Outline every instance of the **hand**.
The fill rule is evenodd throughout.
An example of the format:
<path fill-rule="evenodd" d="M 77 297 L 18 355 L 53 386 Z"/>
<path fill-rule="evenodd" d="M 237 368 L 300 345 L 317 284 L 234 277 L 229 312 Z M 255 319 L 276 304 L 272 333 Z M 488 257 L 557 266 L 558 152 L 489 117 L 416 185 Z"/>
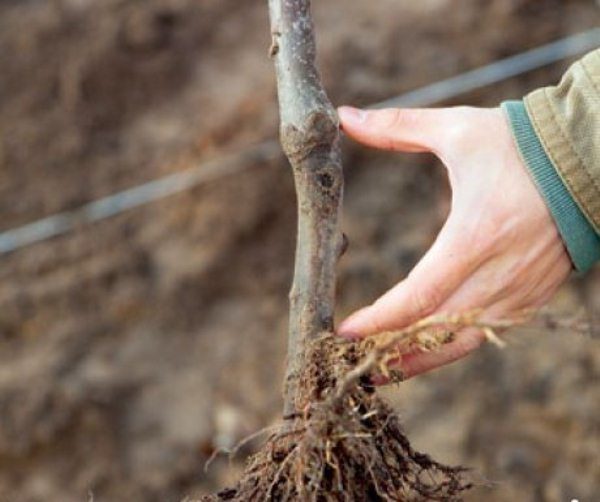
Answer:
<path fill-rule="evenodd" d="M 572 264 L 547 207 L 525 168 L 514 143 L 506 118 L 500 109 L 483 109 L 463 107 L 440 109 L 392 109 L 367 112 L 343 106 L 339 111 L 342 128 L 347 135 L 363 144 L 382 149 L 405 152 L 433 152 L 447 167 L 452 193 L 452 202 L 449 216 L 434 244 L 407 277 L 372 304 L 354 313 L 339 326 L 338 334 L 350 338 L 366 337 L 384 331 L 397 330 L 431 314 L 450 314 L 481 310 L 483 320 L 496 320 L 543 306 L 570 274 Z M 456 339 L 434 352 L 414 352 L 402 355 L 398 365 L 406 378 L 425 372 L 463 357 L 480 346 L 485 337 L 480 330 L 469 328 L 457 334 Z"/>

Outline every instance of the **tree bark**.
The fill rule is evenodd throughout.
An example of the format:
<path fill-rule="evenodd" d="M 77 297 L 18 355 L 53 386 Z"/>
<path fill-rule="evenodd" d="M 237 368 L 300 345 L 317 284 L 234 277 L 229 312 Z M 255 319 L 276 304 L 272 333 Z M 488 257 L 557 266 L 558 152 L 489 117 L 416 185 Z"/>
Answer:
<path fill-rule="evenodd" d="M 339 229 L 343 189 L 343 178 L 339 140 L 339 125 L 337 115 L 323 88 L 316 64 L 316 47 L 309 0 L 269 0 L 272 41 L 270 53 L 275 61 L 280 112 L 280 138 L 283 149 L 292 167 L 295 181 L 298 209 L 298 224 L 294 279 L 290 294 L 290 311 L 287 367 L 284 394 L 284 416 L 292 417 L 301 412 L 306 400 L 299 386 L 299 378 L 305 365 L 307 343 L 322 332 L 333 330 L 336 273 L 335 266 L 344 246 L 344 237 Z"/>

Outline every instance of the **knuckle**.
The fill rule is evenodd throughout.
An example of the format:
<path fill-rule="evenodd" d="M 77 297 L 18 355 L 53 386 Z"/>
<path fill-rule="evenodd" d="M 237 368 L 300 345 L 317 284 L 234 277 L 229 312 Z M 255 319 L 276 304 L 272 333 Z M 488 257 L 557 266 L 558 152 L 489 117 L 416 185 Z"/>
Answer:
<path fill-rule="evenodd" d="M 458 357 L 462 357 L 466 355 L 480 347 L 485 339 L 485 335 L 481 330 L 477 330 L 470 332 L 464 332 L 459 335 L 456 344 L 456 350 Z"/>
<path fill-rule="evenodd" d="M 382 323 L 381 318 L 383 314 L 381 306 L 382 304 L 380 300 L 377 300 L 368 308 L 370 315 L 368 319 L 368 332 L 372 334 L 378 334 L 386 331 L 387 330 L 386 326 Z"/>
<path fill-rule="evenodd" d="M 512 301 L 524 295 L 524 290 L 527 289 L 528 284 L 521 271 L 518 265 L 509 265 L 502 275 L 502 276 L 497 279 L 497 284 L 495 289 L 498 291 L 498 295 L 510 301 Z"/>
<path fill-rule="evenodd" d="M 467 121 L 459 120 L 446 128 L 444 142 L 446 146 L 450 147 L 454 150 L 460 150 L 464 147 L 472 146 L 472 127 Z"/>
<path fill-rule="evenodd" d="M 391 130 L 405 127 L 408 124 L 415 122 L 419 112 L 418 110 L 408 110 L 396 108 L 391 108 L 389 109 L 383 110 L 378 113 L 373 115 L 376 119 L 377 122 L 380 127 Z"/>
<path fill-rule="evenodd" d="M 412 302 L 415 307 L 414 311 L 416 319 L 422 318 L 433 314 L 438 307 L 442 302 L 443 297 L 441 289 L 439 286 L 434 285 L 426 288 L 417 288 L 413 294 Z"/>
<path fill-rule="evenodd" d="M 446 109 L 445 129 L 443 141 L 445 146 L 451 150 L 460 152 L 472 150 L 474 142 L 478 139 L 478 135 L 486 133 L 486 128 L 481 126 L 481 110 L 479 109 L 467 106 L 460 106 Z"/>

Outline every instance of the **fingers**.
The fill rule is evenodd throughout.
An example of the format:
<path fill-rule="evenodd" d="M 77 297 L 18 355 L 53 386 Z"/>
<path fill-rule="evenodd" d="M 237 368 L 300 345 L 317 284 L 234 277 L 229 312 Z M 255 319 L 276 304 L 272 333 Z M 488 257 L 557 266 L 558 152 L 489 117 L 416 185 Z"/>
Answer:
<path fill-rule="evenodd" d="M 454 340 L 437 350 L 429 352 L 421 350 L 416 350 L 402 355 L 392 366 L 401 370 L 404 379 L 408 379 L 444 366 L 462 358 L 479 348 L 487 338 L 481 329 L 473 328 L 466 328 L 456 333 Z M 536 300 L 525 304 L 511 302 L 506 299 L 486 304 L 480 318 L 488 322 L 503 319 L 508 319 L 512 315 L 519 314 L 525 309 L 536 311 L 548 302 L 555 292 L 558 285 L 552 283 L 550 287 L 546 287 Z M 460 308 L 455 311 L 467 311 L 467 308 Z M 386 383 L 383 379 L 382 384 Z"/>
<path fill-rule="evenodd" d="M 443 366 L 460 359 L 477 349 L 485 341 L 485 336 L 481 330 L 474 328 L 469 328 L 462 331 L 456 335 L 456 339 L 436 351 L 426 352 L 421 351 L 404 354 L 398 364 L 404 378 L 407 379 Z"/>
<path fill-rule="evenodd" d="M 502 319 L 509 319 L 513 316 L 521 314 L 525 311 L 535 311 L 547 303 L 570 272 L 570 262 L 566 259 L 568 263 L 564 263 L 560 260 L 551 260 L 549 269 L 545 269 L 546 273 L 539 281 L 535 281 L 535 277 L 531 278 L 535 285 L 536 294 L 531 296 L 529 290 L 530 284 L 520 288 L 514 295 L 504 290 L 504 296 L 481 290 L 479 294 L 470 294 L 480 289 L 474 285 L 482 279 L 468 281 L 446 302 L 435 312 L 441 314 L 467 312 L 480 308 L 484 309 L 480 316 L 483 321 L 490 322 Z M 438 350 L 430 352 L 417 350 L 404 354 L 392 366 L 401 370 L 403 378 L 407 379 L 443 366 L 462 358 L 478 348 L 485 339 L 485 335 L 481 330 L 473 328 L 467 328 L 457 332 L 455 340 L 443 346 Z M 469 293 L 461 296 L 461 292 Z M 490 279 L 484 282 L 490 284 Z"/>
<path fill-rule="evenodd" d="M 342 127 L 345 133 L 360 143 L 377 148 L 397 151 L 412 152 L 435 151 L 438 139 L 445 131 L 452 109 L 400 109 L 362 110 L 350 107 L 341 107 L 338 111 Z"/>
<path fill-rule="evenodd" d="M 406 354 L 402 354 L 400 358 L 393 366 L 401 370 L 403 378 L 408 379 L 444 366 L 465 357 L 480 347 L 487 337 L 481 328 L 468 327 L 456 332 L 454 340 L 433 351 L 426 351 L 418 349 Z M 507 311 L 500 302 L 486 305 L 480 317 L 484 321 L 491 322 L 507 318 L 512 311 Z"/>
<path fill-rule="evenodd" d="M 338 330 L 338 335 L 353 339 L 373 335 L 381 332 L 399 329 L 438 310 L 442 305 L 478 267 L 485 257 L 475 255 L 471 249 L 460 242 L 460 232 L 451 216 L 434 244 L 405 280 L 401 282 L 381 297 L 372 305 L 358 311 L 342 322 Z"/>
<path fill-rule="evenodd" d="M 401 371 L 405 380 L 446 365 L 463 358 L 480 347 L 482 343 L 486 340 L 486 336 L 480 328 L 468 327 L 455 333 L 455 339 L 436 350 L 430 352 L 417 349 L 401 356 L 400 360 L 395 364 Z M 501 304 L 494 301 L 491 296 L 480 299 L 477 305 L 456 303 L 452 310 L 445 310 L 446 306 L 455 302 L 451 300 L 436 313 L 454 312 L 458 313 L 472 311 L 475 307 L 484 309 L 479 318 L 488 322 L 505 318 L 509 312 Z"/>

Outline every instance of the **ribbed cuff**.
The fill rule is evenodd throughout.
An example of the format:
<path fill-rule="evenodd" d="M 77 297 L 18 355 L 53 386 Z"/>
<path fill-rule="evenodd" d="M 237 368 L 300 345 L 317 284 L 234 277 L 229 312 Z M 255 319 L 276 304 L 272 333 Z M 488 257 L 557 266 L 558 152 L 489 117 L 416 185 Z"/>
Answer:
<path fill-rule="evenodd" d="M 562 181 L 541 143 L 530 120 L 525 107 L 521 101 L 508 101 L 501 104 L 508 118 L 517 146 L 524 161 L 538 189 L 545 200 L 567 249 L 575 268 L 582 273 L 590 269 L 600 258 L 600 238 L 577 205 Z"/>

